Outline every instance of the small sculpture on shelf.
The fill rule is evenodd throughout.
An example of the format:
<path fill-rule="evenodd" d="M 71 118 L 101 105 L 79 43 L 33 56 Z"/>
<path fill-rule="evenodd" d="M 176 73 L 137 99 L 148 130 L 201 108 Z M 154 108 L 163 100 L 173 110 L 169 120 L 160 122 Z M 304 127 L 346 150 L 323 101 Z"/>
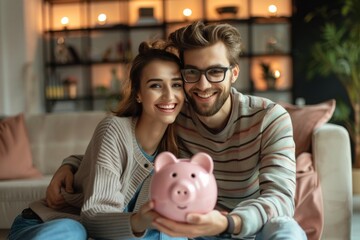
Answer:
<path fill-rule="evenodd" d="M 279 70 L 272 70 L 270 64 L 264 62 L 260 62 L 260 65 L 262 69 L 262 76 L 265 81 L 266 81 L 268 90 L 275 89 L 276 86 L 276 82 L 278 78 L 279 78 L 281 74 Z"/>
<path fill-rule="evenodd" d="M 281 51 L 279 47 L 278 46 L 278 40 L 274 37 L 272 36 L 268 38 L 266 42 L 266 49 L 268 53 L 281 53 Z"/>
<path fill-rule="evenodd" d="M 65 43 L 65 39 L 64 37 L 61 37 L 57 38 L 55 50 L 55 58 L 56 62 L 65 64 L 66 63 L 76 63 L 80 62 L 80 59 L 74 47 Z"/>
<path fill-rule="evenodd" d="M 117 74 L 117 70 L 115 67 L 111 69 L 111 73 L 110 88 L 110 93 L 113 95 L 119 95 L 121 91 L 121 82 Z"/>
<path fill-rule="evenodd" d="M 71 56 L 69 50 L 66 45 L 64 37 L 61 37 L 57 38 L 55 50 L 55 56 L 56 62 L 61 63 L 67 63 L 71 61 Z"/>

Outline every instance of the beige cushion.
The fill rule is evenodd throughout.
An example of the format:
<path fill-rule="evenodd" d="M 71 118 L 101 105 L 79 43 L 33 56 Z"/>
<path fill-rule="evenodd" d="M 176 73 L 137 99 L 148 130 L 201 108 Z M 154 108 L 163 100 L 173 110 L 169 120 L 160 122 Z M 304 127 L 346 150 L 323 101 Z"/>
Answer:
<path fill-rule="evenodd" d="M 33 167 L 29 141 L 25 124 L 24 123 L 24 117 L 22 113 L 14 117 L 10 117 L 0 122 L 0 180 L 9 179 L 32 178 L 37 177 L 41 177 L 41 173 Z"/>
<path fill-rule="evenodd" d="M 87 146 L 90 141 L 96 126 L 105 115 L 105 112 L 84 112 L 80 113 L 72 112 L 67 113 L 57 113 L 33 115 L 26 116 L 26 123 L 28 127 L 29 137 L 34 165 L 44 174 L 53 174 L 61 164 L 62 160 L 72 154 L 84 154 Z"/>

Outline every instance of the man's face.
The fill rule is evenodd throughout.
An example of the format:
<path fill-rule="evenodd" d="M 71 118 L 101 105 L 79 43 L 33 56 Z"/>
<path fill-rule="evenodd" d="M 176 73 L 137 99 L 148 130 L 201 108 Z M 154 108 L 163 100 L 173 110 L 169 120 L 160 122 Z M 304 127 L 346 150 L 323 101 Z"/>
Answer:
<path fill-rule="evenodd" d="M 224 71 L 225 76 L 223 81 L 214 83 L 207 80 L 205 74 L 201 74 L 199 81 L 194 83 L 187 83 L 186 80 L 184 88 L 188 99 L 194 109 L 199 116 L 209 117 L 214 115 L 222 109 L 225 110 L 224 114 L 229 114 L 230 110 L 230 92 L 231 84 L 236 80 L 239 71 L 238 66 L 232 66 L 232 67 Z M 206 70 L 215 67 L 220 67 L 227 68 L 231 66 L 227 57 L 227 50 L 225 46 L 221 41 L 211 46 L 193 50 L 188 50 L 184 52 L 184 68 L 189 69 Z M 229 106 L 227 108 L 223 108 L 225 104 Z"/>

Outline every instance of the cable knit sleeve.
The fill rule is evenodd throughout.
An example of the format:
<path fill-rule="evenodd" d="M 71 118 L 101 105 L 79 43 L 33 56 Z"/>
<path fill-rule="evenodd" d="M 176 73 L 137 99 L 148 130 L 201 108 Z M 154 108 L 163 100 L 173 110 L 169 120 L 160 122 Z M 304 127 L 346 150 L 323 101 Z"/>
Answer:
<path fill-rule="evenodd" d="M 62 165 L 63 165 L 67 164 L 72 166 L 72 168 L 76 171 L 79 167 L 82 160 L 84 156 L 85 155 L 71 155 L 69 156 L 63 160 Z"/>
<path fill-rule="evenodd" d="M 115 117 L 108 117 L 101 122 L 97 127 L 85 154 L 83 161 L 76 176 L 75 182 L 81 182 L 82 189 L 84 193 L 84 203 L 81 210 L 81 218 L 88 231 L 90 237 L 94 238 L 109 239 L 127 239 L 135 237 L 132 232 L 130 222 L 131 213 L 123 213 L 124 208 L 129 200 L 124 192 L 124 187 L 123 180 L 125 168 L 129 159 L 132 159 L 131 152 L 133 142 L 132 141 L 133 137 L 128 126 L 122 125 L 117 122 Z"/>

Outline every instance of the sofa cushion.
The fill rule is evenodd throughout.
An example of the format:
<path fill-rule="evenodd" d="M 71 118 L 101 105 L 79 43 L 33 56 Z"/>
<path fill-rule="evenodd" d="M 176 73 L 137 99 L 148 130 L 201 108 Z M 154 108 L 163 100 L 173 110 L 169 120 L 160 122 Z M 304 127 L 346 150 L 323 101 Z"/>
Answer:
<path fill-rule="evenodd" d="M 332 116 L 335 109 L 336 103 L 334 99 L 332 99 L 315 105 L 297 106 L 287 103 L 280 103 L 289 113 L 292 120 L 294 135 L 294 139 L 296 146 L 296 157 L 298 157 L 301 153 L 306 152 L 311 152 L 311 144 L 312 134 L 314 130 L 330 120 Z"/>
<path fill-rule="evenodd" d="M 321 235 L 323 231 L 324 223 L 324 215 L 323 198 L 322 191 L 318 174 L 315 170 L 313 162 L 312 154 L 305 152 L 299 155 L 296 160 L 296 184 L 295 207 L 296 205 L 294 216 L 296 220 L 306 233 L 308 240 L 316 240 L 321 239 Z"/>
<path fill-rule="evenodd" d="M 54 173 L 59 167 L 63 159 L 73 154 L 84 154 L 87 147 L 90 141 L 95 128 L 102 118 L 106 116 L 106 112 L 96 111 L 92 112 L 62 112 L 47 114 L 26 115 L 25 118 L 30 140 L 34 165 L 45 175 Z"/>
<path fill-rule="evenodd" d="M 20 114 L 15 116 L 6 118 L 6 119 L 0 122 L 0 180 L 7 179 L 32 178 L 41 176 L 41 173 L 37 169 L 33 167 L 31 151 L 23 114 Z"/>

